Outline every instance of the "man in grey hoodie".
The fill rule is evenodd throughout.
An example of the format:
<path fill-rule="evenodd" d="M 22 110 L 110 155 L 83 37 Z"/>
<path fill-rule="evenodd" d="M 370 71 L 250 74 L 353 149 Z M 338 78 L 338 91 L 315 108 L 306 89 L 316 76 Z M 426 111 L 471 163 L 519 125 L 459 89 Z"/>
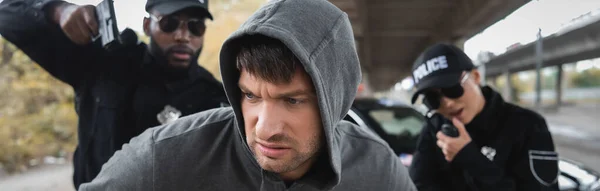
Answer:
<path fill-rule="evenodd" d="M 351 106 L 361 78 L 361 74 L 352 31 L 347 15 L 326 0 L 272 0 L 250 17 L 224 44 L 221 51 L 221 73 L 226 93 L 232 107 L 210 110 L 186 117 L 165 125 L 149 129 L 123 146 L 103 167 L 101 172 L 92 182 L 81 186 L 79 190 L 416 190 L 405 168 L 385 142 L 369 131 L 342 120 Z"/>

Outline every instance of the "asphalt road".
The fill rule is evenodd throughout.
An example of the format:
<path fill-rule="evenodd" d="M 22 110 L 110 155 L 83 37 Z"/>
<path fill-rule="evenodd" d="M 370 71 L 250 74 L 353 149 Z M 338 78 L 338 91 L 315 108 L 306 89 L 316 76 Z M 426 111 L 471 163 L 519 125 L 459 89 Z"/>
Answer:
<path fill-rule="evenodd" d="M 557 151 L 560 157 L 569 159 L 577 162 L 585 166 L 598 172 L 600 172 L 600 140 L 593 139 L 593 140 L 581 138 L 567 137 L 563 135 L 559 134 L 554 134 L 553 137 Z"/>
<path fill-rule="evenodd" d="M 0 178 L 0 190 L 5 191 L 73 191 L 75 190 L 73 186 L 71 177 L 73 172 L 71 163 L 56 165 L 48 165 L 33 169 L 30 170 L 22 174 L 18 174 Z"/>
<path fill-rule="evenodd" d="M 554 142 L 560 157 L 567 158 L 578 162 L 596 171 L 600 172 L 600 103 L 591 103 L 589 104 L 580 104 L 573 106 L 563 107 L 556 112 L 547 112 L 542 114 L 548 122 L 549 128 L 553 135 Z"/>

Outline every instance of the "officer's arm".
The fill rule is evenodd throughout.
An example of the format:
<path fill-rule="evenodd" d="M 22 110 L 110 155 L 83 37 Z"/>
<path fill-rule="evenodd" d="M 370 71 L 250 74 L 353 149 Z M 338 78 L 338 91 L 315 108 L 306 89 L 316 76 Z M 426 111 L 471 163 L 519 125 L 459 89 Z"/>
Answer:
<path fill-rule="evenodd" d="M 548 130 L 545 120 L 543 118 L 535 125 L 526 133 L 525 141 L 520 153 L 520 159 L 514 169 L 518 190 L 558 190 L 558 176 L 559 172 L 558 161 L 558 155 L 555 151 L 553 140 L 551 134 Z"/>
<path fill-rule="evenodd" d="M 101 48 L 96 48 L 91 44 L 83 46 L 78 46 L 68 39 L 61 29 L 59 25 L 52 21 L 50 13 L 51 8 L 62 1 L 50 0 L 5 0 L 0 3 L 0 35 L 15 45 L 32 59 L 55 77 L 73 86 L 77 84 L 83 76 L 89 76 L 88 72 L 94 71 L 90 67 L 89 63 L 96 60 L 97 51 Z"/>
<path fill-rule="evenodd" d="M 435 159 L 440 157 L 436 152 L 440 149 L 435 145 L 435 140 L 432 136 L 431 130 L 434 129 L 429 123 L 426 123 L 423 128 L 417 143 L 417 148 L 414 154 L 413 158 L 412 163 L 409 170 L 410 176 L 418 190 L 422 191 L 435 190 L 442 190 L 441 184 L 438 182 L 440 173 L 439 168 L 440 170 L 439 164 L 435 162 Z"/>
<path fill-rule="evenodd" d="M 122 150 L 117 151 L 102 167 L 101 171 L 95 179 L 89 183 L 82 184 L 79 189 L 80 191 L 111 190 L 153 190 L 154 168 L 153 170 L 154 160 L 154 152 L 153 147 L 154 143 L 153 134 L 153 128 L 145 130 L 145 132 L 134 138 L 128 144 L 124 144 Z"/>

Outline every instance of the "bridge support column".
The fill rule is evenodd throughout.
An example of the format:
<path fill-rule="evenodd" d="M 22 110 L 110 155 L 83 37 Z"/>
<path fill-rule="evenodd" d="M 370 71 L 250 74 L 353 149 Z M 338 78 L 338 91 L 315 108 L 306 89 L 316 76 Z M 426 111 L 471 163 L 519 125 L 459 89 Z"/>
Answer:
<path fill-rule="evenodd" d="M 536 45 L 535 48 L 536 68 L 536 85 L 535 92 L 536 90 L 535 97 L 535 108 L 540 109 L 542 105 L 541 90 L 542 82 L 541 71 L 543 67 L 543 38 L 541 34 L 541 29 L 538 30 Z"/>
<path fill-rule="evenodd" d="M 513 96 L 513 87 L 511 78 L 512 74 L 511 75 L 510 71 L 506 71 L 504 74 L 506 82 L 504 88 L 504 92 L 505 100 L 508 102 L 512 102 L 516 99 Z"/>
<path fill-rule="evenodd" d="M 498 87 L 497 80 L 498 77 L 497 76 L 493 76 L 491 77 L 487 77 L 487 80 L 486 85 L 490 86 L 494 88 L 497 88 Z"/>
<path fill-rule="evenodd" d="M 453 42 L 453 45 L 459 48 L 464 51 L 464 44 L 466 41 L 466 39 L 461 39 L 463 38 L 459 39 Z"/>
<path fill-rule="evenodd" d="M 481 63 L 481 65 L 479 65 L 477 69 L 478 69 L 481 75 L 480 75 L 481 77 L 480 82 L 482 86 L 483 86 L 487 85 L 487 81 L 488 77 L 486 74 L 486 67 L 485 63 Z"/>
<path fill-rule="evenodd" d="M 555 86 L 556 96 L 556 108 L 558 109 L 562 104 L 562 90 L 563 72 L 563 64 L 559 64 L 561 65 L 557 65 L 556 88 Z"/>

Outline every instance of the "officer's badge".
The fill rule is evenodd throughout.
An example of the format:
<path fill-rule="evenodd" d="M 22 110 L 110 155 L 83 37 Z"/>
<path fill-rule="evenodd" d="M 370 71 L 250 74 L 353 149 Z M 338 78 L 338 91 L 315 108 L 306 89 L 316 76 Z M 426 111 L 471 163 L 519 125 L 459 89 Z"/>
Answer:
<path fill-rule="evenodd" d="M 160 123 L 162 124 L 166 124 L 174 121 L 178 119 L 182 114 L 180 111 L 173 107 L 169 105 L 166 105 L 164 109 L 164 110 L 157 114 L 157 118 Z"/>
<path fill-rule="evenodd" d="M 558 179 L 559 172 L 557 167 L 558 165 L 558 153 L 551 151 L 529 150 L 529 160 L 530 168 L 531 172 L 537 181 L 543 185 L 548 186 L 556 183 Z"/>
<path fill-rule="evenodd" d="M 481 149 L 481 153 L 487 157 L 490 161 L 493 161 L 496 154 L 496 150 L 493 148 L 487 146 L 483 146 Z"/>

